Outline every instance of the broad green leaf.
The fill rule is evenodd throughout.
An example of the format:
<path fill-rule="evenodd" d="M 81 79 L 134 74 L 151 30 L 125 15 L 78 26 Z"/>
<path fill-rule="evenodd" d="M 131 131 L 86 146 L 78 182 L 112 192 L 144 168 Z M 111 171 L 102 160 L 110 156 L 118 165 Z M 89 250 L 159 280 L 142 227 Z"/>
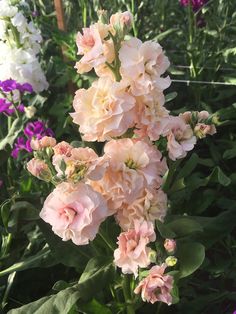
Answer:
<path fill-rule="evenodd" d="M 63 240 L 52 232 L 51 226 L 40 220 L 38 222 L 39 226 L 44 235 L 53 255 L 57 261 L 67 266 L 72 267 L 76 267 L 76 269 L 83 270 L 88 261 L 92 255 L 90 251 L 90 246 L 77 246 L 70 241 L 61 241 Z"/>
<path fill-rule="evenodd" d="M 80 298 L 80 294 L 78 289 L 78 285 L 75 285 L 59 292 L 55 295 L 47 296 L 36 301 L 23 306 L 17 309 L 14 309 L 8 312 L 8 314 L 27 314 L 25 313 L 34 314 L 65 314 L 69 313 L 70 310 L 78 300 Z"/>
<path fill-rule="evenodd" d="M 163 238 L 167 238 L 172 239 L 170 238 L 175 238 L 176 236 L 175 232 L 170 229 L 167 225 L 162 223 L 161 221 L 157 220 L 156 222 L 156 226 L 160 234 Z"/>
<path fill-rule="evenodd" d="M 179 261 L 179 268 L 180 272 L 179 277 L 180 278 L 186 277 L 190 275 L 194 272 L 200 267 L 204 260 L 205 256 L 205 249 L 203 245 L 199 243 L 195 242 L 178 242 L 178 246 L 177 250 L 176 255 Z"/>
<path fill-rule="evenodd" d="M 181 237 L 186 236 L 195 232 L 202 232 L 203 230 L 202 226 L 196 221 L 189 218 L 182 217 L 184 218 L 177 219 L 167 224 L 166 227 L 176 234 L 177 237 Z"/>
<path fill-rule="evenodd" d="M 224 186 L 228 186 L 231 182 L 230 178 L 224 174 L 220 167 L 216 166 L 218 167 L 215 167 L 211 174 L 208 178 L 208 182 L 212 182 L 219 183 Z"/>
<path fill-rule="evenodd" d="M 185 163 L 181 170 L 180 170 L 176 179 L 178 180 L 179 179 L 184 178 L 189 175 L 190 175 L 197 165 L 199 159 L 197 154 L 193 153 L 191 156 Z"/>
<path fill-rule="evenodd" d="M 84 311 L 84 313 L 89 314 L 112 314 L 111 310 L 106 306 L 100 303 L 95 299 L 94 299 L 89 302 L 90 303 L 84 304 L 79 304 L 79 310 Z"/>
<path fill-rule="evenodd" d="M 92 295 L 104 288 L 113 280 L 114 276 L 114 267 L 112 261 L 113 257 L 111 258 L 107 257 L 100 257 L 92 258 L 88 263 L 84 271 L 79 280 L 79 287 L 80 293 L 82 298 L 86 300 L 91 298 Z"/>
<path fill-rule="evenodd" d="M 165 101 L 166 103 L 171 101 L 177 97 L 177 93 L 175 92 L 174 92 L 167 94 L 165 97 Z"/>
<path fill-rule="evenodd" d="M 53 258 L 50 249 L 46 245 L 43 249 L 36 254 L 23 260 L 19 262 L 14 264 L 6 269 L 0 271 L 0 277 L 10 274 L 17 271 L 22 271 L 26 269 L 29 269 L 37 267 L 49 267 L 56 264 L 56 262 Z"/>

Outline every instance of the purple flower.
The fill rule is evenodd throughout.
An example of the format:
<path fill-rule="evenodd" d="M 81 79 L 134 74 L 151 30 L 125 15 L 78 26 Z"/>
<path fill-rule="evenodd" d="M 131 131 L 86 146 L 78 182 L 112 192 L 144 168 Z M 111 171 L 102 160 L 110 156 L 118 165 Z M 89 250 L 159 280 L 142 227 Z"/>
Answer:
<path fill-rule="evenodd" d="M 21 104 L 17 106 L 17 110 L 22 113 L 25 111 L 25 108 L 23 104 Z"/>
<path fill-rule="evenodd" d="M 6 99 L 2 98 L 0 98 L 0 113 L 4 113 L 8 115 L 12 115 L 15 111 L 14 109 L 10 108 L 12 105 L 12 103 L 7 102 Z"/>
<path fill-rule="evenodd" d="M 189 5 L 190 3 L 192 7 L 194 12 L 196 12 L 208 2 L 208 0 L 180 0 L 180 4 L 185 7 Z"/>
<path fill-rule="evenodd" d="M 34 121 L 36 122 L 31 122 L 27 123 L 27 124 L 24 130 L 24 134 L 29 138 L 36 137 L 40 136 L 44 131 L 45 130 L 45 126 L 43 122 L 41 121 Z"/>
<path fill-rule="evenodd" d="M 204 16 L 203 18 L 200 14 L 200 17 L 197 13 L 197 27 L 200 28 L 205 27 L 206 26 L 206 22 L 204 18 Z"/>
<path fill-rule="evenodd" d="M 33 17 L 37 17 L 39 15 L 38 11 L 32 11 L 32 15 Z"/>
<path fill-rule="evenodd" d="M 180 0 L 180 3 L 183 7 L 184 5 L 184 7 L 189 5 L 189 0 Z"/>
<path fill-rule="evenodd" d="M 32 85 L 28 83 L 23 83 L 25 84 L 20 84 L 22 85 L 18 84 L 20 85 L 18 89 L 20 90 L 18 91 L 24 92 L 33 93 L 33 89 Z"/>
<path fill-rule="evenodd" d="M 44 122 L 40 121 L 34 121 L 36 122 L 31 122 L 27 123 L 27 124 L 24 130 L 24 134 L 29 138 L 35 137 L 39 139 L 43 137 L 44 136 L 52 136 L 53 138 L 54 134 L 53 132 L 50 128 L 46 128 Z"/>
<path fill-rule="evenodd" d="M 14 90 L 18 90 L 23 93 L 25 92 L 32 93 L 33 93 L 33 89 L 32 85 L 28 83 L 24 83 L 22 84 L 18 83 L 14 80 L 10 79 L 4 81 L 0 81 L 0 88 L 5 92 L 10 92 Z"/>
<path fill-rule="evenodd" d="M 0 189 L 3 185 L 3 180 L 0 179 Z"/>
<path fill-rule="evenodd" d="M 9 79 L 8 80 L 2 81 L 0 81 L 0 85 L 1 89 L 5 92 L 9 92 L 13 90 L 18 89 L 19 85 L 15 80 Z"/>
<path fill-rule="evenodd" d="M 30 144 L 30 140 L 25 140 L 25 138 L 23 137 L 18 137 L 15 144 L 14 145 L 14 149 L 12 151 L 11 155 L 13 158 L 17 158 L 20 151 L 22 150 L 26 150 L 28 152 L 32 152 L 32 150 Z"/>

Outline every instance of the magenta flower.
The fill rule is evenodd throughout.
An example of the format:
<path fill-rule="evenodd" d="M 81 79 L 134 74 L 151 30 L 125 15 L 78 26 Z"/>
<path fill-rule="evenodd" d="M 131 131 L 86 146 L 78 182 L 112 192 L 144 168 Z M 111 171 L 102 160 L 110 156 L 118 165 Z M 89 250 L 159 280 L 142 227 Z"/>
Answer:
<path fill-rule="evenodd" d="M 31 84 L 27 83 L 23 83 L 23 84 L 18 83 L 14 80 L 10 79 L 4 81 L 0 81 L 0 88 L 1 88 L 3 92 L 10 92 L 14 90 L 18 90 L 22 93 L 26 92 L 31 93 L 33 93 L 33 89 Z"/>
<path fill-rule="evenodd" d="M 45 136 L 47 136 L 54 137 L 54 133 L 51 129 L 46 127 L 44 122 L 42 121 L 33 121 L 35 122 L 30 122 L 26 124 L 26 126 L 24 130 L 24 133 L 26 137 L 18 137 L 14 145 L 14 149 L 12 151 L 11 155 L 13 158 L 17 158 L 19 153 L 19 152 L 23 150 L 28 152 L 32 152 L 31 144 L 31 140 L 35 138 L 40 139 Z"/>
<path fill-rule="evenodd" d="M 32 152 L 32 149 L 30 145 L 30 140 L 28 139 L 23 138 L 25 137 L 18 137 L 15 144 L 14 145 L 14 149 L 12 151 L 11 155 L 13 158 L 17 158 L 20 151 L 24 150 L 28 152 Z"/>

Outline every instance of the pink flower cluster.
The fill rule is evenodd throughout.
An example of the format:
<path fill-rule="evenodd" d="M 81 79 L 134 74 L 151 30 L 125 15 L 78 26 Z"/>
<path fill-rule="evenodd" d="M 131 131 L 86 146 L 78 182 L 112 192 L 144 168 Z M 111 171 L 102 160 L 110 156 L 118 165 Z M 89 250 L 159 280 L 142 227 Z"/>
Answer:
<path fill-rule="evenodd" d="M 104 22 L 104 14 L 97 23 L 83 29 L 83 34 L 78 33 L 77 38 L 78 54 L 82 56 L 76 67 L 80 74 L 94 69 L 98 77 L 88 89 L 79 89 L 76 93 L 73 104 L 75 112 L 71 113 L 74 123 L 78 124 L 84 140 L 105 142 L 103 155 L 99 157 L 93 149 L 81 147 L 77 148 L 64 141 L 59 143 L 49 137 L 32 140 L 31 146 L 34 150 L 34 157 L 27 165 L 28 170 L 38 178 L 54 184 L 55 188 L 45 201 L 40 217 L 52 226 L 52 230 L 65 241 L 71 240 L 78 245 L 85 245 L 94 239 L 99 230 L 100 224 L 109 216 L 113 215 L 121 230 L 114 253 L 114 263 L 125 274 L 133 274 L 138 277 L 140 268 L 147 268 L 151 263 L 156 262 L 156 254 L 151 245 L 156 240 L 155 227 L 155 220 L 163 221 L 167 212 L 167 197 L 162 188 L 163 178 L 168 169 L 166 160 L 153 141 L 166 141 L 166 155 L 173 160 L 185 157 L 194 146 L 197 140 L 216 131 L 208 112 L 186 112 L 177 116 L 171 116 L 164 106 L 165 100 L 163 92 L 170 84 L 170 77 L 162 77 L 169 66 L 169 61 L 158 43 L 150 41 L 142 42 L 138 38 L 126 36 L 133 23 L 132 15 L 128 12 L 112 14 L 109 22 Z M 171 291 L 173 284 L 173 278 L 164 272 L 168 264 L 160 260 L 158 265 L 153 266 L 146 277 L 137 286 L 134 293 L 141 293 L 142 300 L 153 303 L 159 301 L 171 304 L 172 300 Z M 168 255 L 176 251 L 175 239 L 166 239 L 164 247 Z"/>

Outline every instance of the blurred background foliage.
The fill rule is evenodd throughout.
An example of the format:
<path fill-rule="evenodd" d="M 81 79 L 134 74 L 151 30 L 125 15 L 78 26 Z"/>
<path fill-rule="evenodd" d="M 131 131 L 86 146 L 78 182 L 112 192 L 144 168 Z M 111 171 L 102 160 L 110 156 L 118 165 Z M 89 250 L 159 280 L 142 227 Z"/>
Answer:
<path fill-rule="evenodd" d="M 217 134 L 199 142 L 193 153 L 189 153 L 185 161 L 180 161 L 169 185 L 168 194 L 170 202 L 169 209 L 172 215 L 188 215 L 202 225 L 203 232 L 188 236 L 198 240 L 206 246 L 206 258 L 198 272 L 180 282 L 180 302 L 170 307 L 164 305 L 158 306 L 146 305 L 136 313 L 165 313 L 198 314 L 202 313 L 229 314 L 236 310 L 236 245 L 235 231 L 236 221 L 236 90 L 236 48 L 235 44 L 236 26 L 236 2 L 232 0 L 209 0 L 200 12 L 192 12 L 191 7 L 182 7 L 177 0 L 77 0 L 63 0 L 66 26 L 66 31 L 58 31 L 53 1 L 45 0 L 31 0 L 30 5 L 37 16 L 33 19 L 41 28 L 44 39 L 42 50 L 42 61 L 50 86 L 49 90 L 31 101 L 37 104 L 37 115 L 47 120 L 49 125 L 54 131 L 58 140 L 81 141 L 77 128 L 72 123 L 69 114 L 72 110 L 73 95 L 75 90 L 82 87 L 87 88 L 94 78 L 94 74 L 79 75 L 74 68 L 77 57 L 75 38 L 77 31 L 97 20 L 97 11 L 104 8 L 111 14 L 117 11 L 130 10 L 134 16 L 133 34 L 143 40 L 157 40 L 163 47 L 172 64 L 168 73 L 173 81 L 168 91 L 167 108 L 175 114 L 190 110 L 207 110 L 215 115 L 217 123 Z M 0 295 L 3 312 L 38 299 L 53 292 L 62 290 L 61 285 L 75 281 L 85 266 L 89 257 L 98 254 L 107 254 L 106 250 L 100 242 L 100 252 L 96 252 L 95 248 L 78 248 L 71 244 L 64 243 L 50 232 L 37 218 L 43 200 L 51 189 L 33 178 L 28 176 L 22 163 L 11 163 L 11 170 L 15 174 L 13 178 L 1 177 L 2 181 L 13 180 L 0 189 L 2 246 L 0 260 Z M 91 301 L 83 313 L 109 313 L 98 304 L 111 302 L 113 293 L 99 291 L 96 301 Z M 1 176 L 6 165 L 9 149 L 5 149 L 0 161 Z M 99 152 L 103 148 L 92 143 Z M 112 230 L 111 226 L 107 221 L 107 229 Z M 112 313 L 119 313 L 114 308 Z M 58 286 L 53 285 L 60 280 Z"/>

